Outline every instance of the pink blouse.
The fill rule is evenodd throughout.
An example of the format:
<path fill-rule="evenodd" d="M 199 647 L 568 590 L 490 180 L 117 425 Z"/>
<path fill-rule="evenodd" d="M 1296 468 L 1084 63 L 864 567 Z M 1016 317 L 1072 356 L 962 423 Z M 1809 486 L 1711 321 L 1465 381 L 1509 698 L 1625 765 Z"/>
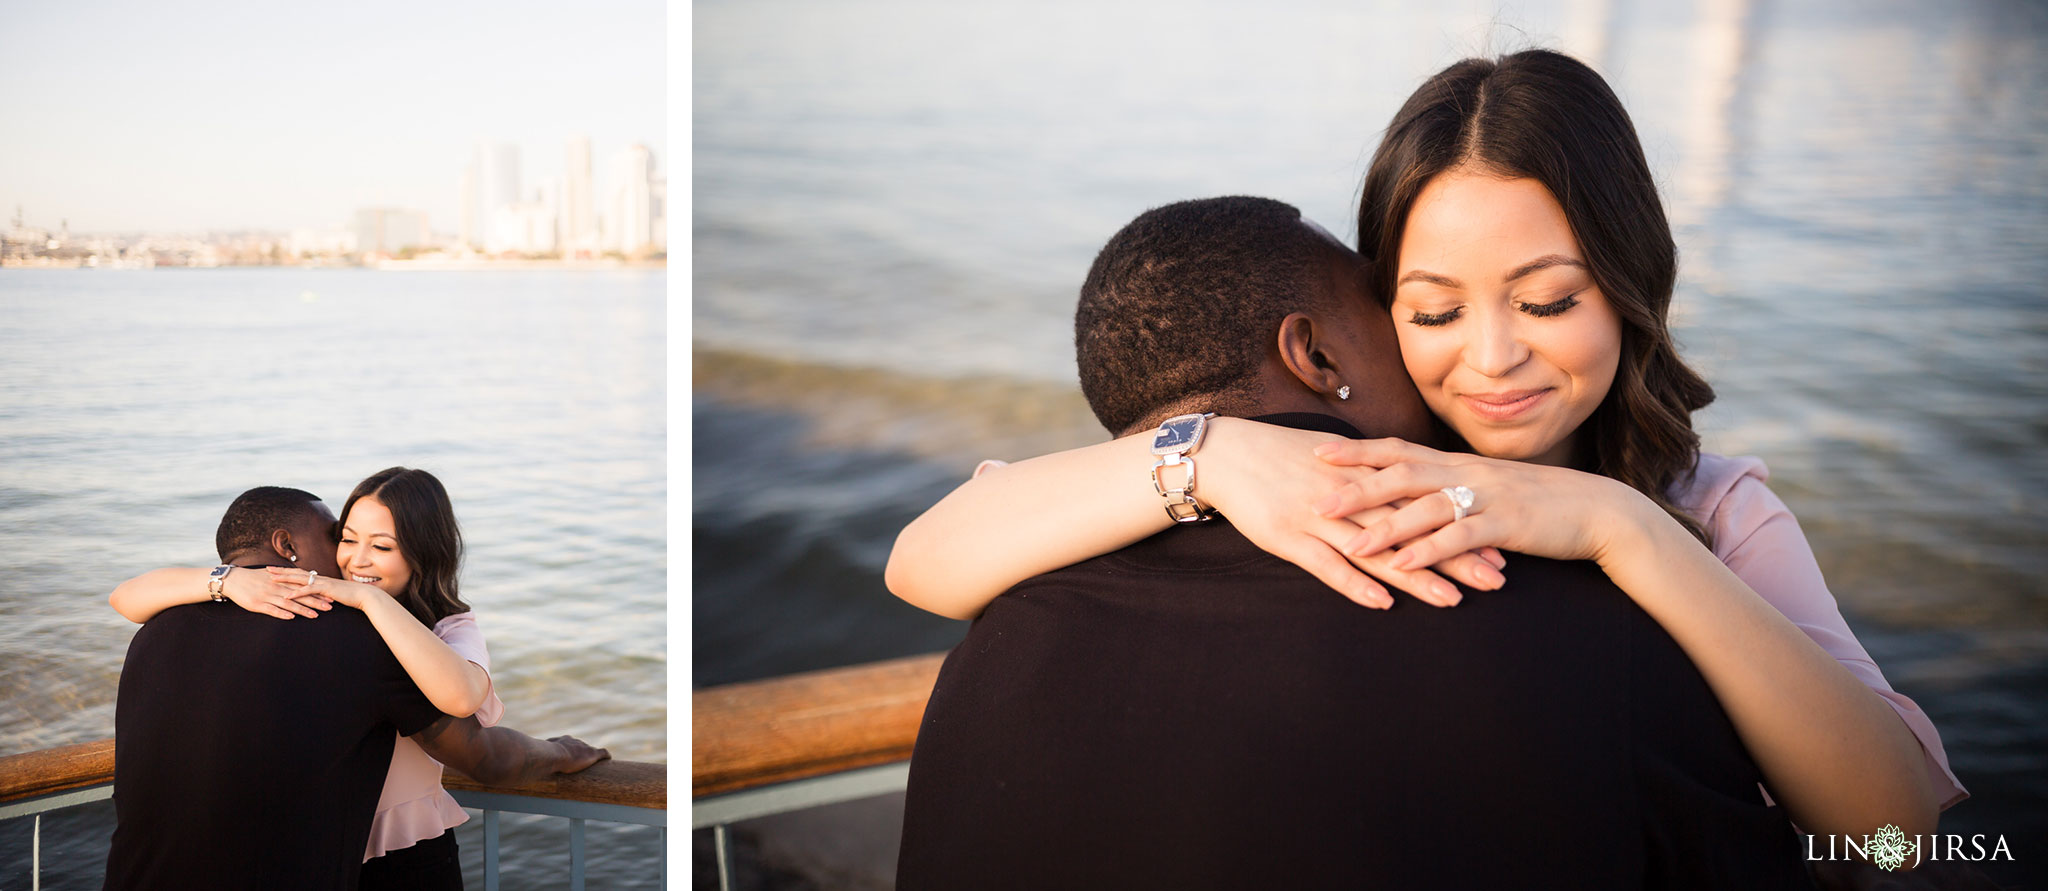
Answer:
<path fill-rule="evenodd" d="M 367 843 L 365 860 L 442 835 L 445 831 L 467 821 L 468 815 L 441 786 L 442 765 L 411 739 L 403 736 L 396 739 L 393 755 Z M 440 620 L 432 631 L 462 657 L 484 669 L 488 680 L 490 665 L 485 643 L 472 612 L 461 612 Z M 487 686 L 487 694 L 474 715 L 483 726 L 495 726 L 502 717 L 503 705 L 492 686 Z"/>
<path fill-rule="evenodd" d="M 1782 501 L 1763 484 L 1768 474 L 1763 462 L 1753 457 L 1729 457 L 1702 452 L 1692 483 L 1673 488 L 1675 504 L 1702 521 L 1714 537 L 1713 552 L 1741 579 L 1892 706 L 1922 746 L 1926 770 L 1944 810 L 1969 796 L 1949 767 L 1940 737 L 1929 719 L 1911 699 L 1892 690 L 1882 673 L 1849 629 L 1825 583 L 1812 551 L 1797 523 Z"/>

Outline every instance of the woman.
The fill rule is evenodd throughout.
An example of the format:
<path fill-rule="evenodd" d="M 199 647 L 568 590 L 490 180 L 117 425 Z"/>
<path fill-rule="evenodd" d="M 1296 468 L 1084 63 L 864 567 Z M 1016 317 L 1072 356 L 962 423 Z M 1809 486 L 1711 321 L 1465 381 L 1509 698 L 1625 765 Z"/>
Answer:
<path fill-rule="evenodd" d="M 1866 835 L 1889 822 L 1912 834 L 1933 832 L 1939 809 L 1963 798 L 1931 725 L 1911 701 L 1891 691 L 1839 615 L 1795 522 L 1764 486 L 1761 463 L 1700 454 L 1689 416 L 1712 399 L 1711 389 L 1678 358 L 1666 325 L 1676 269 L 1675 246 L 1628 114 L 1595 72 L 1560 53 L 1533 51 L 1455 64 L 1424 83 L 1395 116 L 1366 176 L 1359 214 L 1360 252 L 1378 259 L 1376 292 L 1392 311 L 1406 367 L 1430 409 L 1477 454 L 1445 453 L 1394 440 L 1350 442 L 1219 417 L 1202 449 L 1203 492 L 1246 535 L 1368 605 L 1391 606 L 1388 595 L 1337 557 L 1380 571 L 1418 569 L 1485 546 L 1557 559 L 1592 559 L 1682 646 L 1711 685 L 1789 816 L 1809 833 Z M 910 602 L 947 615 L 969 616 L 1021 578 L 1117 548 L 1169 526 L 1142 472 L 1150 432 L 994 470 L 969 482 L 903 531 L 887 571 L 890 589 Z M 1415 593 L 1442 606 L 1457 600 Z"/>
<path fill-rule="evenodd" d="M 411 678 L 435 706 L 453 717 L 475 716 L 483 726 L 496 725 L 504 709 L 490 681 L 488 652 L 471 610 L 458 596 L 457 579 L 462 544 L 450 501 L 440 481 L 425 470 L 392 467 L 367 477 L 351 493 L 340 516 L 337 562 L 347 579 L 332 579 L 299 569 L 228 572 L 221 593 L 245 608 L 289 620 L 295 615 L 311 618 L 337 602 L 363 611 Z M 453 828 L 468 816 L 440 785 L 442 765 L 412 740 L 401 736 L 396 743 L 368 840 L 359 888 L 462 888 Z M 126 617 L 140 624 L 169 606 L 206 600 L 207 569 L 168 568 L 153 571 L 117 586 L 109 601 Z M 589 765 L 577 763 L 554 768 L 573 772 Z"/>

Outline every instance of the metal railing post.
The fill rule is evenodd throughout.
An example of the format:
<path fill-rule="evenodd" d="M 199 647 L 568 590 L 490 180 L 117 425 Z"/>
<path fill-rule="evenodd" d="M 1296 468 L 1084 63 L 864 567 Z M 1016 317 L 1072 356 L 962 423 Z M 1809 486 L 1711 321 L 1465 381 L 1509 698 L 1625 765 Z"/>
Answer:
<path fill-rule="evenodd" d="M 720 824 L 713 826 L 716 859 L 720 891 L 730 891 L 732 884 L 732 860 L 731 841 L 727 824 Z"/>
<path fill-rule="evenodd" d="M 484 810 L 484 855 L 485 891 L 498 891 L 499 881 L 498 859 L 499 855 L 499 812 L 495 810 Z"/>
<path fill-rule="evenodd" d="M 585 820 L 573 817 L 570 821 L 571 891 L 585 891 Z"/>

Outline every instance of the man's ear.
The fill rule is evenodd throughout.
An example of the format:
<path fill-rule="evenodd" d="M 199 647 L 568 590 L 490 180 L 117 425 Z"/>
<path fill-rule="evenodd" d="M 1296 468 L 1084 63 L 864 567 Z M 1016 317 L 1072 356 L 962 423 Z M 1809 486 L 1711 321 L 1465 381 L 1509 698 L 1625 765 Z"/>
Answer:
<path fill-rule="evenodd" d="M 269 541 L 271 548 L 279 555 L 296 562 L 298 553 L 296 543 L 288 530 L 278 529 L 271 533 Z"/>
<path fill-rule="evenodd" d="M 1332 396 L 1344 384 L 1327 353 L 1320 331 L 1314 319 L 1306 313 L 1294 312 L 1285 317 L 1279 326 L 1277 345 L 1279 356 L 1284 367 L 1305 387 L 1320 396 Z"/>

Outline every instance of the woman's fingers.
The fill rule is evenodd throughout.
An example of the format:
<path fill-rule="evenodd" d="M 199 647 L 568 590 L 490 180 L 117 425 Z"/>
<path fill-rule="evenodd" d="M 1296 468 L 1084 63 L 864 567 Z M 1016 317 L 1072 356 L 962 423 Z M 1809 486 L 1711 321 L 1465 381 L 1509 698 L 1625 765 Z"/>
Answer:
<path fill-rule="evenodd" d="M 1397 552 L 1393 564 L 1398 567 L 1428 566 L 1443 560 L 1452 555 L 1471 550 L 1497 538 L 1502 532 L 1495 517 L 1481 513 L 1452 523 L 1416 541 L 1411 542 Z"/>
<path fill-rule="evenodd" d="M 1500 569 L 1484 559 L 1477 550 L 1455 555 L 1431 567 L 1439 573 L 1475 589 L 1490 591 L 1497 590 L 1505 583 L 1505 578 Z"/>
<path fill-rule="evenodd" d="M 1454 463 L 1456 456 L 1394 438 L 1346 440 L 1325 443 L 1314 448 L 1314 454 L 1328 464 L 1349 466 L 1366 466 L 1380 468 L 1403 462 Z"/>
<path fill-rule="evenodd" d="M 1439 607 L 1457 606 L 1463 595 L 1452 584 L 1428 569 L 1400 567 L 1395 565 L 1394 554 L 1389 553 L 1353 561 L 1375 577 L 1423 601 Z"/>
<path fill-rule="evenodd" d="M 1474 475 L 1468 470 L 1447 465 L 1411 463 L 1396 464 L 1381 470 L 1366 478 L 1348 483 L 1323 498 L 1313 506 L 1318 513 L 1327 517 L 1349 516 L 1368 509 L 1396 503 L 1404 499 L 1423 501 L 1446 486 L 1459 484 L 1457 480 Z"/>
<path fill-rule="evenodd" d="M 1392 606 L 1393 600 L 1388 592 L 1321 540 L 1304 533 L 1287 541 L 1275 554 L 1303 569 L 1347 598 L 1369 608 L 1384 609 Z"/>
<path fill-rule="evenodd" d="M 1454 510 L 1447 497 L 1439 492 L 1431 496 L 1416 499 L 1397 511 L 1365 526 L 1343 549 L 1344 553 L 1357 557 L 1366 557 L 1420 538 L 1454 521 Z"/>

